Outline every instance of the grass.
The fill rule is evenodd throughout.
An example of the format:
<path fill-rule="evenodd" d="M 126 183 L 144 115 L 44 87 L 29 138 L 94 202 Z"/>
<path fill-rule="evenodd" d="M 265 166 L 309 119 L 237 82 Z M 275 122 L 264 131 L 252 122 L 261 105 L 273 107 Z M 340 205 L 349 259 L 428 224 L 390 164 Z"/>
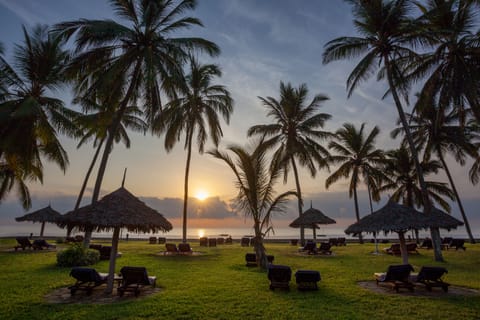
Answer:
<path fill-rule="evenodd" d="M 317 292 L 298 292 L 293 280 L 290 291 L 270 291 L 266 273 L 256 268 L 245 268 L 245 254 L 253 249 L 241 247 L 238 243 L 211 248 L 198 247 L 198 243 L 193 243 L 193 249 L 205 253 L 200 256 L 162 256 L 157 253 L 164 249 L 164 245 L 150 245 L 145 241 L 120 242 L 120 249 L 124 255 L 117 260 L 117 271 L 124 265 L 145 266 L 150 274 L 157 276 L 157 283 L 162 289 L 159 293 L 109 304 L 48 304 L 43 297 L 56 289 L 74 284 L 69 275 L 70 268 L 56 267 L 56 252 L 5 252 L 14 247 L 15 239 L 1 239 L 0 244 L 0 319 L 162 319 L 480 319 L 480 296 L 417 297 L 398 294 L 387 295 L 374 293 L 360 287 L 357 282 L 363 280 L 371 280 L 373 272 L 385 271 L 388 265 L 401 263 L 400 258 L 384 255 L 376 256 L 369 254 L 373 249 L 373 245 L 349 244 L 345 247 L 334 247 L 334 257 L 298 256 L 296 248 L 286 244 L 266 244 L 268 253 L 275 255 L 275 263 L 289 265 L 294 273 L 298 269 L 320 270 L 322 278 Z M 467 245 L 467 251 L 443 251 L 445 263 L 434 263 L 432 251 L 421 250 L 419 255 L 412 255 L 409 260 L 417 272 L 422 265 L 443 265 L 450 271 L 444 279 L 451 284 L 480 290 L 480 277 L 478 271 L 480 264 L 480 245 Z M 94 266 L 100 272 L 108 271 L 108 261 L 103 261 Z"/>

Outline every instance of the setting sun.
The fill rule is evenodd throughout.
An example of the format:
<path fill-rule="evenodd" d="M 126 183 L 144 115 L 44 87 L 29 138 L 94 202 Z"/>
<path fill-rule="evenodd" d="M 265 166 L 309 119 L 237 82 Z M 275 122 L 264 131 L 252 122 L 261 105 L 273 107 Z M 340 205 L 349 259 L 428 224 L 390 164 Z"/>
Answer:
<path fill-rule="evenodd" d="M 201 201 L 205 200 L 209 195 L 207 191 L 203 190 L 198 190 L 195 195 L 196 198 Z"/>

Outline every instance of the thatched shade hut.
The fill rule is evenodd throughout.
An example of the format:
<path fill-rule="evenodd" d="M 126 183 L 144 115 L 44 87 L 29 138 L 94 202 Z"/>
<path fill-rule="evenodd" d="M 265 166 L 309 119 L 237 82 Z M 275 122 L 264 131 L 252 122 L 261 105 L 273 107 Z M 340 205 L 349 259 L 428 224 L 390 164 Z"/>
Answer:
<path fill-rule="evenodd" d="M 165 232 L 172 229 L 171 223 L 164 218 L 162 214 L 149 207 L 124 188 L 122 187 L 117 190 L 105 196 L 97 202 L 67 213 L 56 223 L 61 227 L 75 227 L 82 231 L 89 229 L 96 231 L 107 231 L 113 229 L 112 247 L 110 259 L 109 276 L 107 288 L 107 292 L 111 293 L 113 289 L 113 283 L 115 268 L 115 261 L 117 253 L 119 234 L 121 228 L 125 228 L 129 231 L 134 232 L 156 232 L 161 231 Z"/>
<path fill-rule="evenodd" d="M 434 208 L 431 214 L 427 215 L 408 206 L 396 203 L 390 200 L 385 206 L 369 215 L 365 216 L 357 222 L 349 226 L 344 232 L 348 234 L 357 234 L 362 232 L 375 233 L 382 231 L 386 233 L 390 232 L 394 232 L 398 233 L 399 237 L 403 263 L 408 264 L 408 254 L 406 248 L 404 233 L 409 230 L 414 229 L 427 229 L 431 227 L 441 228 L 450 230 L 464 224 L 462 222 L 438 209 Z"/>
<path fill-rule="evenodd" d="M 308 227 L 313 229 L 313 236 L 316 240 L 316 229 L 319 229 L 319 224 L 335 224 L 336 222 L 335 220 L 327 216 L 319 210 L 312 207 L 307 210 L 300 216 L 293 221 L 289 226 L 295 228 L 304 227 Z"/>
<path fill-rule="evenodd" d="M 47 222 L 52 223 L 56 223 L 61 216 L 61 214 L 49 206 L 30 213 L 20 217 L 15 218 L 16 221 L 19 222 L 25 221 L 40 222 L 41 226 L 40 237 L 43 237 L 44 233 L 45 223 Z"/>

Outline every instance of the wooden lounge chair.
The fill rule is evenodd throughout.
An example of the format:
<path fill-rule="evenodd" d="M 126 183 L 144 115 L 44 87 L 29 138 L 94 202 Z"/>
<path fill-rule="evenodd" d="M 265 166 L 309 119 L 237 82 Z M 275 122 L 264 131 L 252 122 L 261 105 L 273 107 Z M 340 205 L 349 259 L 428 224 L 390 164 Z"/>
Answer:
<path fill-rule="evenodd" d="M 304 246 L 299 248 L 299 251 L 302 252 L 306 252 L 309 254 L 316 254 L 317 252 L 317 250 L 316 243 L 312 241 L 307 241 L 305 245 Z"/>
<path fill-rule="evenodd" d="M 385 248 L 382 250 L 388 254 L 397 255 L 401 255 L 400 244 L 398 243 L 393 243 L 389 248 Z"/>
<path fill-rule="evenodd" d="M 275 288 L 279 288 L 289 290 L 289 283 L 291 279 L 291 269 L 289 266 L 279 265 L 274 265 L 272 264 L 268 266 L 268 278 L 270 281 L 270 290 L 274 290 Z"/>
<path fill-rule="evenodd" d="M 417 249 L 418 247 L 416 243 L 407 243 L 406 246 L 408 255 L 409 254 L 414 254 L 412 253 L 419 254 L 418 250 Z"/>
<path fill-rule="evenodd" d="M 298 290 L 318 290 L 318 287 L 317 282 L 321 280 L 321 277 L 319 272 L 318 271 L 308 270 L 298 270 L 295 274 L 296 281 Z"/>
<path fill-rule="evenodd" d="M 158 237 L 158 244 L 165 244 L 166 242 L 166 238 L 164 237 Z"/>
<path fill-rule="evenodd" d="M 209 238 L 208 241 L 209 247 L 216 247 L 217 245 L 217 239 L 215 238 Z"/>
<path fill-rule="evenodd" d="M 329 238 L 329 241 L 328 241 L 330 245 L 335 246 L 339 245 L 338 244 L 338 239 L 336 238 Z"/>
<path fill-rule="evenodd" d="M 16 240 L 18 244 L 18 245 L 14 247 L 15 251 L 16 251 L 20 248 L 23 250 L 25 250 L 25 248 L 32 248 L 32 244 L 28 238 L 26 237 L 17 237 Z"/>
<path fill-rule="evenodd" d="M 432 240 L 428 238 L 426 239 L 424 239 L 420 245 L 420 248 L 431 249 L 433 248 Z"/>
<path fill-rule="evenodd" d="M 332 253 L 331 248 L 331 244 L 326 242 L 322 242 L 319 247 L 318 249 L 318 253 L 327 255 L 331 255 Z"/>
<path fill-rule="evenodd" d="M 151 286 L 155 287 L 156 283 L 156 276 L 149 276 L 145 267 L 136 267 L 126 266 L 121 268 L 120 272 L 121 276 L 121 283 L 117 290 L 119 296 L 123 296 L 126 291 L 133 291 L 136 297 L 140 294 L 140 288 L 144 286 Z"/>
<path fill-rule="evenodd" d="M 201 237 L 199 240 L 199 244 L 200 246 L 204 246 L 207 247 L 208 245 L 208 238 L 206 237 Z"/>
<path fill-rule="evenodd" d="M 241 244 L 242 248 L 244 246 L 248 247 L 250 244 L 250 239 L 247 237 L 242 237 L 241 240 Z"/>
<path fill-rule="evenodd" d="M 169 254 L 171 255 L 175 255 L 179 253 L 179 251 L 176 245 L 172 243 L 165 243 L 166 251 L 164 251 L 164 255 L 168 255 Z"/>
<path fill-rule="evenodd" d="M 245 258 L 246 262 L 246 266 L 250 267 L 251 266 L 257 266 L 258 264 L 255 253 L 246 253 Z M 267 259 L 268 263 L 272 264 L 274 260 L 274 256 L 272 255 L 267 255 Z"/>
<path fill-rule="evenodd" d="M 233 240 L 231 236 L 228 236 L 225 240 L 225 244 L 233 244 Z"/>
<path fill-rule="evenodd" d="M 386 273 L 376 273 L 374 274 L 376 281 L 377 285 L 382 284 L 386 284 L 390 286 L 398 293 L 400 288 L 406 288 L 413 292 L 414 288 L 414 284 L 409 280 L 410 273 L 413 269 L 412 265 L 407 264 L 405 265 L 390 265 L 388 268 Z"/>
<path fill-rule="evenodd" d="M 153 236 L 151 237 L 149 237 L 149 244 L 156 244 L 157 242 L 157 238 Z"/>
<path fill-rule="evenodd" d="M 452 239 L 448 245 L 447 249 L 451 249 L 455 248 L 455 250 L 462 249 L 465 251 L 466 249 L 464 245 L 465 241 L 462 239 Z"/>
<path fill-rule="evenodd" d="M 194 252 L 193 251 L 190 246 L 189 243 L 180 243 L 178 246 L 178 250 L 180 254 L 190 255 Z"/>
<path fill-rule="evenodd" d="M 96 287 L 106 283 L 108 277 L 108 273 L 98 273 L 95 269 L 91 268 L 84 268 L 76 267 L 71 270 L 70 275 L 71 276 L 76 279 L 76 283 L 68 288 L 72 296 L 74 295 L 77 290 L 85 290 L 87 295 L 90 295 L 92 292 L 94 287 Z"/>
<path fill-rule="evenodd" d="M 337 238 L 337 246 L 346 246 L 346 238 L 344 237 L 341 237 Z"/>
<path fill-rule="evenodd" d="M 48 243 L 46 240 L 42 239 L 38 239 L 33 241 L 32 246 L 34 250 L 52 249 L 56 249 L 56 246 Z"/>
<path fill-rule="evenodd" d="M 447 269 L 442 267 L 427 267 L 425 266 L 420 269 L 420 272 L 416 275 L 411 275 L 410 277 L 411 281 L 424 285 L 428 291 L 432 291 L 432 287 L 440 287 L 446 292 L 448 292 L 449 283 L 444 282 L 441 278 L 445 273 L 448 273 Z"/>

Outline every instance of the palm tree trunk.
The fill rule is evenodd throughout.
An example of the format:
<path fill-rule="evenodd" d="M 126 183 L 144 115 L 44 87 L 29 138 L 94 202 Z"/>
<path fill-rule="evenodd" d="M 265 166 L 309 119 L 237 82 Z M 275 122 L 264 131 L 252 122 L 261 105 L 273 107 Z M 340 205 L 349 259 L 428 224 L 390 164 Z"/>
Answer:
<path fill-rule="evenodd" d="M 301 193 L 301 189 L 298 175 L 298 171 L 293 157 L 291 157 L 291 161 L 294 173 L 295 180 L 297 193 L 298 203 L 298 208 L 299 216 L 301 216 L 303 211 L 303 201 Z M 300 242 L 302 246 L 305 245 L 305 239 L 304 228 L 302 225 L 300 228 Z"/>
<path fill-rule="evenodd" d="M 430 214 L 431 210 L 431 204 L 425 182 L 423 171 L 418 158 L 418 154 L 415 146 L 405 114 L 397 92 L 396 91 L 392 76 L 392 68 L 389 57 L 388 55 L 384 55 L 384 63 L 386 67 L 389 86 L 404 130 L 415 165 L 422 193 L 424 209 L 424 214 Z M 438 228 L 430 228 L 435 260 L 443 262 L 444 261 L 441 250 L 441 242 L 439 230 Z"/>
<path fill-rule="evenodd" d="M 355 184 L 354 189 L 354 198 L 355 208 L 357 223 L 360 219 L 359 210 L 358 202 L 358 198 L 356 186 Z M 361 233 L 359 233 L 359 240 L 360 244 L 363 244 L 363 238 Z"/>
<path fill-rule="evenodd" d="M 268 261 L 264 245 L 263 244 L 263 238 L 262 233 L 260 227 L 260 223 L 259 221 L 255 221 L 255 227 L 254 225 L 255 235 L 255 239 L 254 248 L 256 255 L 257 263 L 262 269 L 266 269 L 268 265 Z"/>
<path fill-rule="evenodd" d="M 193 130 L 189 130 L 187 134 L 187 158 L 185 172 L 184 189 L 184 193 L 183 216 L 182 236 L 182 240 L 185 244 L 187 241 L 187 217 L 188 195 L 188 187 L 189 175 L 191 156 L 192 142 Z"/>
<path fill-rule="evenodd" d="M 402 259 L 402 263 L 404 264 L 408 264 L 408 253 L 405 240 L 404 232 L 398 232 L 399 236 L 400 248 Z"/>
<path fill-rule="evenodd" d="M 96 203 L 99 197 L 101 185 L 102 184 L 105 171 L 108 160 L 109 155 L 113 147 L 115 132 L 117 132 L 126 109 L 129 101 L 137 84 L 138 79 L 140 74 L 141 61 L 138 61 L 135 67 L 134 73 L 132 78 L 130 82 L 130 85 L 119 107 L 119 110 L 115 114 L 115 116 L 108 130 L 108 134 L 104 151 L 99 168 L 95 185 L 94 190 L 92 196 L 92 204 Z M 84 240 L 84 246 L 88 248 L 91 237 L 93 231 L 91 228 L 86 230 Z"/>
<path fill-rule="evenodd" d="M 452 177 L 444 158 L 441 153 L 437 148 L 437 153 L 440 160 L 441 161 L 446 173 L 453 191 L 460 210 L 463 220 L 464 221 L 466 230 L 469 237 L 470 243 L 475 244 L 475 241 L 473 236 L 471 230 L 469 223 L 460 198 Z"/>
<path fill-rule="evenodd" d="M 75 205 L 74 210 L 75 212 L 79 207 L 87 184 L 91 173 L 95 164 L 99 154 L 104 141 L 105 141 L 105 138 L 102 138 L 98 146 L 91 163 L 87 171 L 87 173 L 85 177 L 78 197 Z M 67 228 L 67 237 L 69 237 L 72 230 L 71 228 Z"/>

